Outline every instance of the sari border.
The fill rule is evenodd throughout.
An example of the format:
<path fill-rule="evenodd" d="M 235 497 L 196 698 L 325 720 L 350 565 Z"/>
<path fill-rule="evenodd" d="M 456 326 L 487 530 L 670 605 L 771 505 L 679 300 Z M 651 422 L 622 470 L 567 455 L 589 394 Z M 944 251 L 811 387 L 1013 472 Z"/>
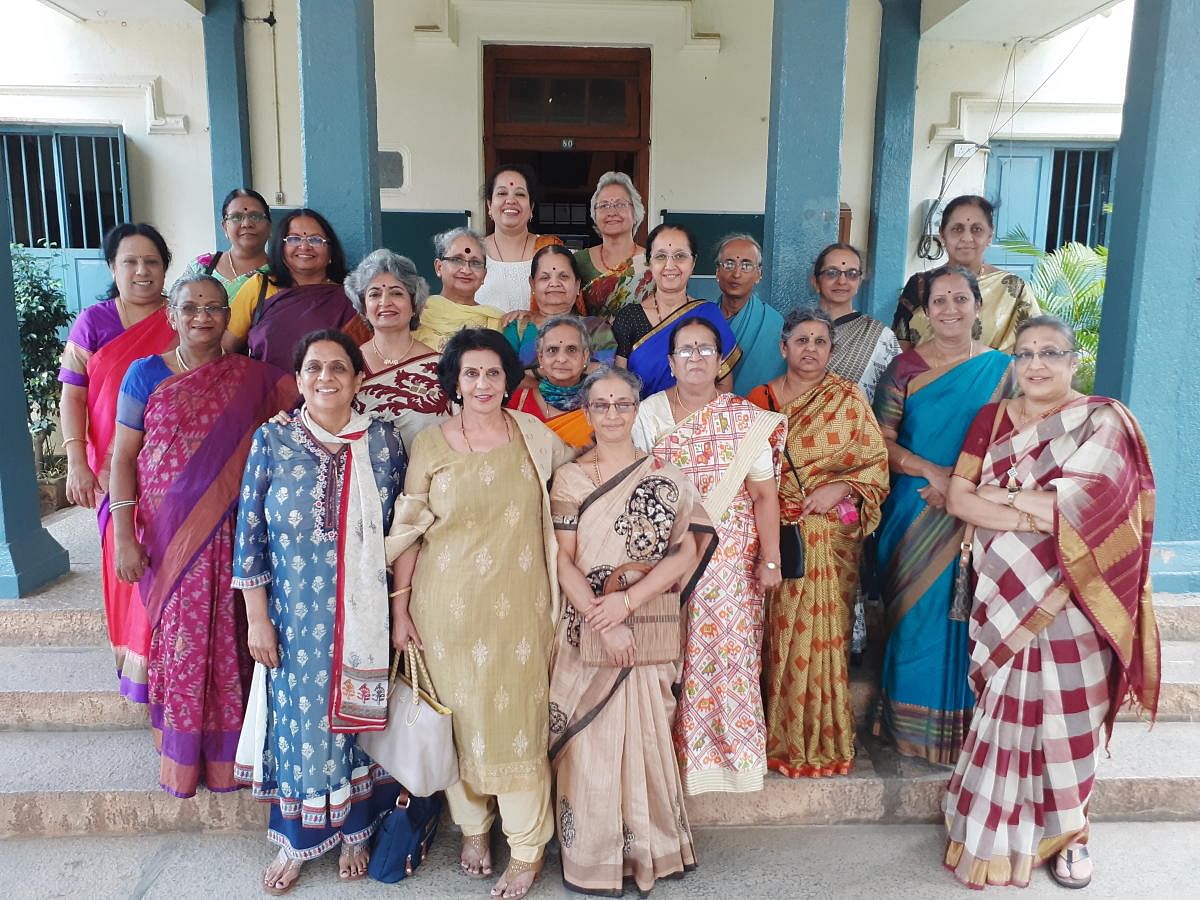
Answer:
<path fill-rule="evenodd" d="M 594 707 L 578 719 L 575 724 L 567 728 L 548 749 L 548 756 L 551 763 L 564 748 L 567 742 L 587 728 L 603 710 L 615 695 L 617 691 L 631 674 L 633 667 L 623 667 L 618 672 L 613 684 L 604 697 L 600 699 Z"/>

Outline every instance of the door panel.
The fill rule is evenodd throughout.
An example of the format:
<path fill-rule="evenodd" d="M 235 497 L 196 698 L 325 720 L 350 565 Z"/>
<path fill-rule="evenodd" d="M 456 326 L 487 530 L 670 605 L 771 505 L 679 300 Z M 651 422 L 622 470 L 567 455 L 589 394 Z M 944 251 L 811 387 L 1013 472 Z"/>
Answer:
<path fill-rule="evenodd" d="M 1044 145 L 1004 144 L 995 143 L 989 159 L 985 193 L 997 204 L 995 216 L 995 239 L 1005 238 L 1020 228 L 1033 244 L 1040 246 L 1046 229 L 1047 206 L 1053 157 L 1053 148 Z M 984 261 L 1028 279 L 1035 263 L 1033 257 L 1008 251 L 994 242 L 985 254 Z"/>

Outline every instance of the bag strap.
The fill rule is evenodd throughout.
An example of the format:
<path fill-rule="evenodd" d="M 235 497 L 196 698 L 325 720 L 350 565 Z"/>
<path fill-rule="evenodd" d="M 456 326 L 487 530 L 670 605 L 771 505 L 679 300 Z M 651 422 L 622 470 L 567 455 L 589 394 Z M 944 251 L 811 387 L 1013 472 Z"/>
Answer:
<path fill-rule="evenodd" d="M 223 251 L 217 251 L 210 257 L 210 261 L 204 270 L 204 274 L 211 276 L 216 269 L 223 255 Z"/>
<path fill-rule="evenodd" d="M 798 476 L 797 469 L 790 455 L 787 445 L 787 435 L 785 434 L 783 445 L 783 452 L 795 480 L 800 491 L 802 499 L 805 495 L 803 485 Z M 773 392 L 767 384 L 765 393 L 770 411 L 783 414 L 781 409 L 777 409 Z"/>
<path fill-rule="evenodd" d="M 265 273 L 259 273 L 260 285 L 257 300 L 252 315 L 252 326 L 257 325 L 264 314 L 265 310 L 265 302 L 269 276 Z"/>
<path fill-rule="evenodd" d="M 960 546 L 960 562 L 968 565 L 976 528 L 974 524 L 968 523 L 965 528 Z M 997 409 L 986 447 L 990 447 L 994 440 L 1001 420 L 1007 408 L 1007 400 L 1002 399 L 997 402 Z"/>

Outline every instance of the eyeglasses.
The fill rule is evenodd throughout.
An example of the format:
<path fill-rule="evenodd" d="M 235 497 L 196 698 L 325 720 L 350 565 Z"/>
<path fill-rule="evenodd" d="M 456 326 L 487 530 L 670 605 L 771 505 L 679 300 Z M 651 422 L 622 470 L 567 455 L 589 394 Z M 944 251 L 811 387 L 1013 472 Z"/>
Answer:
<path fill-rule="evenodd" d="M 1035 359 L 1050 365 L 1056 364 L 1074 355 L 1076 350 L 1045 349 L 1037 351 L 1022 351 L 1012 354 L 1012 358 L 1017 365 L 1028 365 Z"/>
<path fill-rule="evenodd" d="M 710 358 L 718 354 L 718 348 L 712 345 L 707 344 L 691 347 L 682 347 L 675 350 L 672 355 L 682 360 L 689 360 L 693 355 L 697 354 L 702 358 Z"/>
<path fill-rule="evenodd" d="M 679 265 L 685 264 L 694 257 L 694 254 L 684 251 L 677 251 L 669 255 L 662 252 L 654 254 L 650 259 L 653 264 L 664 265 L 669 261 Z"/>
<path fill-rule="evenodd" d="M 634 401 L 630 400 L 620 400 L 612 403 L 605 401 L 595 401 L 588 403 L 588 409 L 594 414 L 598 416 L 603 416 L 608 414 L 610 410 L 614 410 L 621 416 L 632 414 L 636 409 L 638 404 Z"/>
<path fill-rule="evenodd" d="M 596 203 L 595 208 L 597 212 L 614 211 L 620 212 L 632 208 L 633 204 L 629 201 L 619 200 L 611 200 L 609 201 L 601 201 Z"/>
<path fill-rule="evenodd" d="M 718 262 L 719 267 L 726 271 L 733 271 L 735 268 L 748 273 L 761 268 L 761 264 L 748 259 L 737 260 L 729 259 L 723 259 Z"/>
<path fill-rule="evenodd" d="M 215 317 L 229 313 L 230 309 L 228 305 L 214 305 L 198 306 L 194 304 L 187 303 L 174 307 L 180 315 L 186 318 L 194 318 L 203 314 L 211 317 Z"/>
<path fill-rule="evenodd" d="M 296 248 L 302 245 L 306 245 L 311 248 L 318 249 L 329 244 L 329 242 L 326 238 L 316 235 L 309 235 L 305 236 L 295 235 L 288 235 L 282 241 L 287 247 Z"/>
<path fill-rule="evenodd" d="M 453 271 L 457 271 L 466 266 L 475 272 L 485 271 L 486 263 L 482 258 L 472 258 L 456 257 L 440 257 L 438 258 Z"/>
<path fill-rule="evenodd" d="M 257 224 L 269 222 L 269 216 L 259 213 L 232 213 L 224 216 L 223 221 L 237 225 L 248 224 Z"/>
<path fill-rule="evenodd" d="M 844 275 L 849 281 L 858 281 L 862 276 L 862 270 L 856 268 L 844 269 L 840 269 L 836 267 L 829 267 L 822 269 L 819 273 L 820 277 L 829 280 L 835 280 Z"/>

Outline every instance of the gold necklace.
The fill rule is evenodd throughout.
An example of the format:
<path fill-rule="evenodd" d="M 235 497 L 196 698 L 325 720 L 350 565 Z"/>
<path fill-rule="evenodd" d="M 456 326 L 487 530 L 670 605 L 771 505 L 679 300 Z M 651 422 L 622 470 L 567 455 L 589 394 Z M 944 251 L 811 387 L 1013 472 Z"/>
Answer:
<path fill-rule="evenodd" d="M 469 452 L 474 453 L 476 452 L 470 442 L 465 427 L 465 417 L 460 413 L 459 417 L 460 421 L 460 428 L 464 441 L 468 448 Z M 511 427 L 507 415 L 503 417 L 506 435 L 510 443 L 512 439 Z"/>
<path fill-rule="evenodd" d="M 175 350 L 175 355 L 178 362 L 185 372 L 187 371 L 191 371 L 191 367 L 185 362 L 181 352 L 181 349 L 178 345 Z"/>
<path fill-rule="evenodd" d="M 399 359 L 390 359 L 385 356 L 381 350 L 377 342 L 377 334 L 373 335 L 371 342 L 372 347 L 384 364 L 389 367 L 399 365 L 403 360 L 407 358 L 412 349 L 415 344 L 415 336 L 410 333 L 410 343 Z"/>
<path fill-rule="evenodd" d="M 503 256 L 498 238 L 498 232 L 493 232 L 492 237 L 494 246 L 497 252 L 500 262 L 507 262 Z M 532 234 L 528 233 L 523 241 L 519 257 L 523 257 Z M 521 261 L 519 259 L 515 261 Z"/>

